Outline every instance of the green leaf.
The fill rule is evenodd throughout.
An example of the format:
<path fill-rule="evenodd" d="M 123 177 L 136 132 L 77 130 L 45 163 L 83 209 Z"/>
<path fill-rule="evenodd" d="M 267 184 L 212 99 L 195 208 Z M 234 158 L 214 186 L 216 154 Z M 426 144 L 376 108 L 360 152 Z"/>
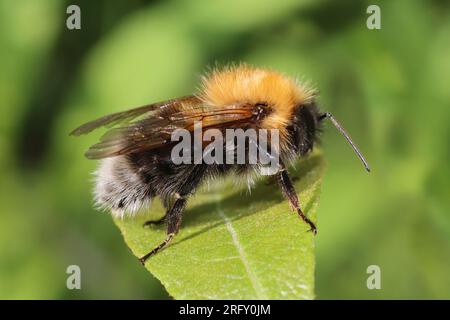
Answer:
<path fill-rule="evenodd" d="M 244 187 L 238 188 L 228 179 L 199 192 L 193 196 L 183 218 L 181 230 L 170 245 L 147 261 L 146 268 L 161 281 L 171 296 L 177 299 L 314 299 L 314 270 L 315 266 L 314 245 L 314 237 L 308 230 L 308 226 L 291 210 L 287 201 L 283 198 L 276 182 L 269 178 L 260 180 L 249 195 Z M 121 231 L 127 244 L 139 258 L 165 239 L 165 225 L 142 226 L 145 221 L 163 216 L 164 210 L 159 202 L 155 200 L 149 214 L 134 218 L 114 219 Z M 324 161 L 319 153 L 315 153 L 302 160 L 289 170 L 299 195 L 303 210 L 315 221 L 322 177 L 324 170 Z"/>

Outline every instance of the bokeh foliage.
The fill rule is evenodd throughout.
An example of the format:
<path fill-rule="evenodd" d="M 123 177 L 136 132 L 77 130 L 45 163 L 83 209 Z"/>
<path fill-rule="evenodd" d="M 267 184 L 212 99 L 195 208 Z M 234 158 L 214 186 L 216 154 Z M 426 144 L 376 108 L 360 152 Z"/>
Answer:
<path fill-rule="evenodd" d="M 299 1 L 180 1 L 75 1 L 82 9 L 82 31 L 68 31 L 65 27 L 67 1 L 0 0 L 0 92 L 1 103 L 0 132 L 0 200 L 2 204 L 0 230 L 0 298 L 167 298 L 163 288 L 132 257 L 110 217 L 91 208 L 90 175 L 96 164 L 81 157 L 84 150 L 98 138 L 98 134 L 79 139 L 68 137 L 68 132 L 82 122 L 110 112 L 190 93 L 196 89 L 199 75 L 209 66 L 240 61 L 273 68 L 309 80 L 319 88 L 322 108 L 333 112 L 346 127 L 369 160 L 374 172 L 367 176 L 340 136 L 329 126 L 323 134 L 323 150 L 328 163 L 318 212 L 319 230 L 316 246 L 316 296 L 320 298 L 450 298 L 450 200 L 450 124 L 450 41 L 450 4 L 446 1 Z M 82 291 L 68 291 L 65 286 L 66 266 L 78 264 L 82 271 Z M 372 292 L 366 288 L 366 267 L 372 264 L 380 265 L 382 272 L 382 290 Z M 374 31 L 366 29 L 366 6 L 375 3 L 381 5 L 382 29 Z"/>

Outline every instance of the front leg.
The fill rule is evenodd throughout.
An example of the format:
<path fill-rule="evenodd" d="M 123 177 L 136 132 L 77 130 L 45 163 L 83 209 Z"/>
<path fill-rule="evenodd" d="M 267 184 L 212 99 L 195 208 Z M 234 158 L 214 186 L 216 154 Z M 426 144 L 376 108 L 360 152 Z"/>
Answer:
<path fill-rule="evenodd" d="M 281 170 L 277 174 L 277 179 L 282 191 L 284 196 L 289 202 L 292 208 L 297 211 L 298 214 L 302 219 L 305 222 L 310 226 L 310 230 L 315 236 L 317 233 L 317 229 L 315 225 L 303 212 L 300 207 L 298 198 L 293 184 L 292 183 L 287 171 L 284 165 Z"/>

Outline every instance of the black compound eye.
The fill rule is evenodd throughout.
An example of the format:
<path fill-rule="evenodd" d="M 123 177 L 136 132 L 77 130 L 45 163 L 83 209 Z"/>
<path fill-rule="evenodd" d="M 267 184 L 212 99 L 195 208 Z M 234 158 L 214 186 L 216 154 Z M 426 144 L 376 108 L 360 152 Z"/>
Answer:
<path fill-rule="evenodd" d="M 296 113 L 294 117 L 294 142 L 298 149 L 299 154 L 303 155 L 307 153 L 312 150 L 315 141 L 317 136 L 317 110 L 314 104 L 307 104 L 298 106 Z"/>

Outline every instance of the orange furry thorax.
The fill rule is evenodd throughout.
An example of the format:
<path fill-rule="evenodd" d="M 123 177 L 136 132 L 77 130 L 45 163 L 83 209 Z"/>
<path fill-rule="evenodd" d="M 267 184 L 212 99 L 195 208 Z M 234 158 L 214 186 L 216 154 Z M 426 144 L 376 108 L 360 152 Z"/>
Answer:
<path fill-rule="evenodd" d="M 208 105 L 213 106 L 224 106 L 239 103 L 248 103 L 252 104 L 265 103 L 270 107 L 272 111 L 270 115 L 262 121 L 261 127 L 267 129 L 276 129 L 280 130 L 280 134 L 284 136 L 286 126 L 290 123 L 294 109 L 298 106 L 308 102 L 314 97 L 314 91 L 303 85 L 298 81 L 272 70 L 251 67 L 247 65 L 243 64 L 241 65 L 228 67 L 224 69 L 212 71 L 209 75 L 203 77 L 202 88 L 199 98 Z"/>

